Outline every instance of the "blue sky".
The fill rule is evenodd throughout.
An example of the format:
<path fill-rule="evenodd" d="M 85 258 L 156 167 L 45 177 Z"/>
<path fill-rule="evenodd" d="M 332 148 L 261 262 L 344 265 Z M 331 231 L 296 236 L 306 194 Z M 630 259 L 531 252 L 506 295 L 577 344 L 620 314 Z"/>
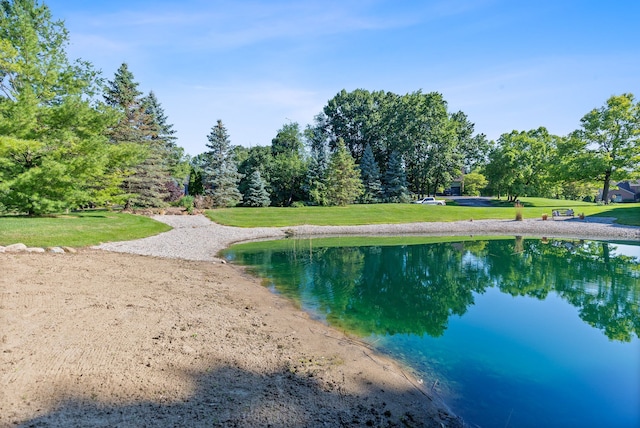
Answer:
<path fill-rule="evenodd" d="M 602 106 L 611 95 L 631 92 L 640 98 L 640 1 L 506 0 L 379 0 L 341 1 L 147 0 L 45 0 L 56 19 L 63 19 L 70 34 L 69 56 L 90 61 L 110 80 L 121 63 L 126 62 L 145 93 L 153 89 L 177 132 L 178 142 L 191 156 L 206 151 L 206 136 L 219 118 L 227 127 L 232 143 L 245 146 L 268 145 L 282 125 L 294 121 L 305 127 L 334 95 L 343 89 L 383 90 L 403 94 L 419 90 L 442 92 L 451 112 L 462 110 L 476 126 L 476 131 L 496 140 L 502 133 L 546 126 L 551 133 L 564 135 L 579 127 L 581 117 L 591 109 Z"/>

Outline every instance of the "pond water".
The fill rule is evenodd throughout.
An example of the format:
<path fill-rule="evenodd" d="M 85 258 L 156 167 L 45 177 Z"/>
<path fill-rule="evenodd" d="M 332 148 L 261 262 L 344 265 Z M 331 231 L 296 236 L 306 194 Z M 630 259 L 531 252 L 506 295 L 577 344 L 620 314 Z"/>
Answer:
<path fill-rule="evenodd" d="M 459 237 L 433 242 L 434 238 L 368 239 L 366 246 L 353 239 L 321 240 L 290 240 L 245 244 L 226 250 L 226 258 L 249 267 L 276 291 L 298 302 L 302 308 L 328 323 L 363 338 L 379 350 L 409 365 L 422 377 L 425 385 L 440 395 L 454 411 L 470 423 L 483 427 L 639 427 L 640 419 L 640 243 L 550 239 L 496 238 L 463 239 Z"/>

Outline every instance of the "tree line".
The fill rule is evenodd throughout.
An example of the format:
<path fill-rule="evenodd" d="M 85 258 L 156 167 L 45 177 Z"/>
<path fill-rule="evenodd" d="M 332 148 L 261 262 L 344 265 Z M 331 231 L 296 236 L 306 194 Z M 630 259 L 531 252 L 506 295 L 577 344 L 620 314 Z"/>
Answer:
<path fill-rule="evenodd" d="M 610 183 L 640 177 L 640 105 L 630 93 L 610 97 L 602 107 L 593 109 L 581 119 L 580 128 L 564 136 L 552 135 L 543 127 L 527 131 L 514 131 L 502 134 L 496 141 L 489 141 L 484 134 L 476 134 L 472 123 L 463 112 L 448 112 L 447 104 L 441 94 L 416 92 L 403 95 L 380 91 L 375 92 L 359 89 L 351 92 L 341 90 L 303 131 L 298 123 L 284 124 L 269 146 L 247 147 L 226 145 L 224 157 L 232 167 L 235 179 L 220 182 L 206 172 L 210 156 L 221 158 L 219 151 L 208 152 L 194 158 L 192 165 L 194 176 L 203 180 L 191 183 L 193 192 L 202 195 L 221 193 L 226 185 L 238 190 L 234 197 L 225 200 L 217 198 L 206 206 L 288 206 L 293 204 L 338 205 L 353 203 L 408 202 L 411 198 L 442 192 L 455 180 L 462 180 L 466 195 L 484 194 L 502 196 L 514 201 L 523 196 L 534 196 L 595 201 L 597 195 L 608 195 Z"/>
<path fill-rule="evenodd" d="M 355 203 L 406 202 L 415 197 L 440 192 L 464 174 L 465 191 L 469 194 L 483 192 L 515 198 L 526 195 L 577 198 L 593 194 L 594 183 L 599 180 L 606 196 L 610 181 L 632 178 L 640 173 L 640 107 L 631 93 L 611 97 L 604 106 L 584 115 L 579 129 L 567 136 L 552 136 L 545 128 L 507 133 L 494 142 L 475 132 L 474 125 L 462 111 L 450 112 L 441 93 L 419 91 L 402 95 L 382 91 L 340 90 L 304 130 L 298 123 L 284 123 L 269 145 L 250 147 L 234 145 L 221 119 L 216 121 L 207 137 L 207 151 L 191 158 L 177 145 L 176 132 L 153 91 L 143 94 L 125 62 L 108 81 L 86 61 L 69 59 L 65 51 L 70 39 L 62 21 L 54 20 L 48 7 L 36 0 L 0 0 L 0 211 L 38 215 L 78 208 L 119 205 L 125 208 L 160 207 L 173 203 L 193 204 L 194 199 L 203 208 L 243 206 L 340 205 Z"/>

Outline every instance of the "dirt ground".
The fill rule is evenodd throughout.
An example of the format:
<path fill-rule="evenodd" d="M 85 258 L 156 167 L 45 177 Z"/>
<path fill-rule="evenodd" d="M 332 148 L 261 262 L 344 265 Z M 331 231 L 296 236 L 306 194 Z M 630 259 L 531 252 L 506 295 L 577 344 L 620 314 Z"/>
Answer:
<path fill-rule="evenodd" d="M 87 250 L 74 254 L 0 254 L 0 426 L 102 426 L 106 427 L 227 426 L 317 427 L 358 426 L 460 426 L 462 422 L 449 414 L 429 388 L 421 386 L 407 371 L 357 341 L 312 319 L 284 299 L 270 292 L 238 267 L 217 263 L 184 261 Z"/>

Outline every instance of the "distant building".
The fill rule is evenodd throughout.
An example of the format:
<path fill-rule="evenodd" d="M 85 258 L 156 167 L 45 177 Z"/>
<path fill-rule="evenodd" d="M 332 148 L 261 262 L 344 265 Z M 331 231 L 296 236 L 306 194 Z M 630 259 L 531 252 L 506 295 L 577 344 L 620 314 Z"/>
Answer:
<path fill-rule="evenodd" d="M 634 181 L 624 181 L 617 183 L 617 189 L 612 189 L 609 191 L 607 200 L 615 202 L 636 202 L 640 201 L 640 180 L 636 180 Z"/>
<path fill-rule="evenodd" d="M 464 169 L 460 175 L 451 182 L 449 187 L 445 189 L 444 194 L 448 196 L 462 196 L 464 189 Z"/>

